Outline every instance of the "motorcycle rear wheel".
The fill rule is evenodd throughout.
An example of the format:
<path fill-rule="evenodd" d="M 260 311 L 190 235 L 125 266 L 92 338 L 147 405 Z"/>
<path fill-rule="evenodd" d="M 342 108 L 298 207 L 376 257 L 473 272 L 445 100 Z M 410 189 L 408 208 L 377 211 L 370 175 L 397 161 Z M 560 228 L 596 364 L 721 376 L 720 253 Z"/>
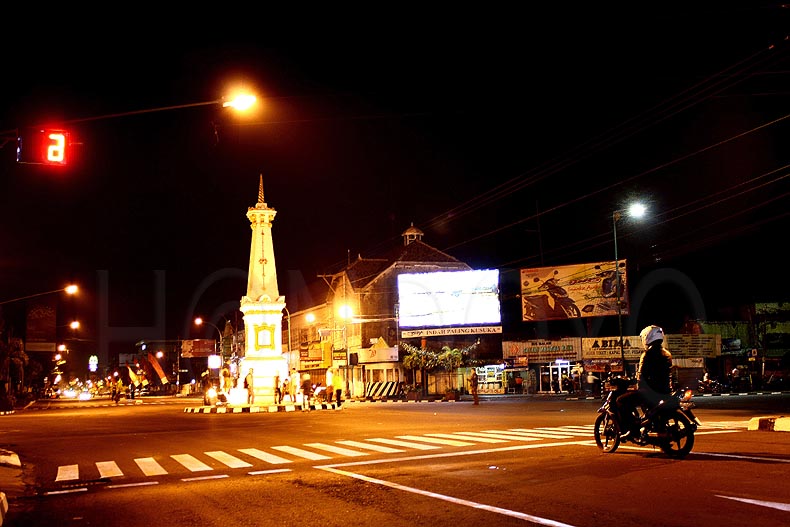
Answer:
<path fill-rule="evenodd" d="M 616 451 L 620 443 L 620 428 L 618 422 L 606 413 L 600 413 L 596 419 L 594 427 L 594 436 L 596 444 L 603 453 L 612 453 Z"/>
<path fill-rule="evenodd" d="M 671 457 L 679 459 L 685 457 L 692 450 L 694 442 L 694 429 L 690 420 L 682 412 L 674 412 L 667 420 L 665 424 L 666 441 L 660 445 L 662 451 Z"/>

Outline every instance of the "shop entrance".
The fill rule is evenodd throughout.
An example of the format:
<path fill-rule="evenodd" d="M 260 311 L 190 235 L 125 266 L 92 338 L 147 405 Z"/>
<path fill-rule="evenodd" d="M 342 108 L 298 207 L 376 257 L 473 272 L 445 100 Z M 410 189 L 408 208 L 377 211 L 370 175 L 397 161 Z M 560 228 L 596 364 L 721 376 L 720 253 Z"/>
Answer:
<path fill-rule="evenodd" d="M 564 386 L 563 379 L 571 379 L 571 366 L 569 361 L 565 360 L 558 360 L 554 363 L 541 366 L 540 385 L 540 391 L 546 393 L 568 393 L 569 387 L 566 382 Z"/>

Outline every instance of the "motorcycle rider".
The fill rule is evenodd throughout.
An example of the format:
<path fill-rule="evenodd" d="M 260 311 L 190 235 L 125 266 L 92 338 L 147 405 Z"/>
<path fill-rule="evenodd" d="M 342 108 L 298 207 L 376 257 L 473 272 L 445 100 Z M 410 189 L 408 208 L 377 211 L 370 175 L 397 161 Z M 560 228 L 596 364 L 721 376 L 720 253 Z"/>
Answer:
<path fill-rule="evenodd" d="M 637 372 L 638 388 L 618 397 L 616 402 L 623 432 L 621 436 L 623 438 L 639 434 L 639 423 L 633 420 L 633 410 L 637 405 L 652 406 L 657 402 L 657 395 L 670 394 L 672 390 L 672 357 L 670 351 L 663 347 L 664 333 L 662 327 L 651 325 L 646 327 L 640 332 L 640 336 L 644 350 L 640 357 Z"/>

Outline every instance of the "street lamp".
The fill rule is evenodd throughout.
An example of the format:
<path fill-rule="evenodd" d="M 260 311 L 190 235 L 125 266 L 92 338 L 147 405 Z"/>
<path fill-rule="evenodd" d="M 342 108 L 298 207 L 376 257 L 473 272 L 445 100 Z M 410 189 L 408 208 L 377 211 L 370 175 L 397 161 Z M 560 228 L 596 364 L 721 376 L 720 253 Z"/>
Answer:
<path fill-rule="evenodd" d="M 219 335 L 219 354 L 222 359 L 223 345 L 223 335 L 219 327 L 212 323 L 204 320 L 200 317 L 196 317 L 194 321 L 195 325 L 199 326 L 205 324 L 210 326 L 216 329 Z M 224 358 L 223 361 L 224 363 Z"/>
<path fill-rule="evenodd" d="M 288 341 L 289 373 L 291 368 L 293 350 L 292 347 L 291 319 L 290 311 L 284 305 L 283 310 L 286 312 L 286 316 L 288 325 Z"/>
<path fill-rule="evenodd" d="M 25 296 L 3 301 L 0 302 L 0 305 L 8 304 L 14 302 L 45 295 L 61 292 L 65 292 L 70 295 L 75 295 L 78 291 L 78 286 L 72 284 L 60 289 L 53 290 L 34 294 Z"/>
<path fill-rule="evenodd" d="M 353 385 L 353 369 L 351 366 L 347 330 L 348 320 L 353 317 L 353 312 L 351 307 L 346 304 L 339 307 L 338 313 L 340 317 L 344 322 L 343 329 L 343 337 L 346 356 L 346 368 L 347 374 L 346 383 L 347 387 L 346 392 L 346 397 L 350 398 L 352 393 Z"/>
<path fill-rule="evenodd" d="M 245 111 L 255 104 L 257 98 L 253 95 L 245 93 L 240 93 L 231 98 L 222 98 L 208 101 L 192 103 L 147 109 L 118 113 L 92 117 L 76 119 L 68 121 L 66 123 L 74 123 L 99 120 L 143 114 L 187 108 L 206 106 L 219 105 L 232 108 L 238 111 Z"/>
<path fill-rule="evenodd" d="M 626 209 L 615 210 L 612 215 L 614 247 L 615 269 L 616 304 L 617 308 L 619 339 L 619 343 L 621 354 L 621 359 L 624 375 L 627 374 L 625 363 L 622 320 L 621 283 L 619 268 L 619 263 L 617 237 L 617 222 L 621 219 L 624 212 L 634 218 L 639 218 L 643 216 L 647 208 L 642 203 L 634 203 Z"/>

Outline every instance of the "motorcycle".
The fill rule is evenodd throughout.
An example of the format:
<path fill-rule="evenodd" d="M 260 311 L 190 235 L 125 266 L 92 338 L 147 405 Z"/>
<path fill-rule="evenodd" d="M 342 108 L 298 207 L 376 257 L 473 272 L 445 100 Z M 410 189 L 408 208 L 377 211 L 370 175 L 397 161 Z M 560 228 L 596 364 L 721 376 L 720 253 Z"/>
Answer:
<path fill-rule="evenodd" d="M 617 397 L 631 390 L 637 389 L 637 382 L 627 377 L 616 376 L 607 380 L 604 385 L 606 396 L 595 421 L 594 434 L 596 444 L 605 453 L 614 453 L 622 442 L 630 442 L 640 446 L 657 446 L 666 454 L 674 458 L 684 458 L 691 450 L 694 443 L 694 434 L 700 424 L 692 409 L 695 405 L 692 401 L 693 391 L 689 389 L 677 391 L 670 395 L 662 395 L 652 391 L 650 404 L 645 407 L 641 406 L 634 407 L 632 419 L 639 424 L 639 431 L 630 435 L 624 434 L 619 419 L 616 404 Z M 649 388 L 643 387 L 644 393 L 650 393 Z"/>
<path fill-rule="evenodd" d="M 718 381 L 714 379 L 707 380 L 698 380 L 698 392 L 701 394 L 709 393 L 712 394 L 719 394 L 725 391 L 725 387 Z"/>

